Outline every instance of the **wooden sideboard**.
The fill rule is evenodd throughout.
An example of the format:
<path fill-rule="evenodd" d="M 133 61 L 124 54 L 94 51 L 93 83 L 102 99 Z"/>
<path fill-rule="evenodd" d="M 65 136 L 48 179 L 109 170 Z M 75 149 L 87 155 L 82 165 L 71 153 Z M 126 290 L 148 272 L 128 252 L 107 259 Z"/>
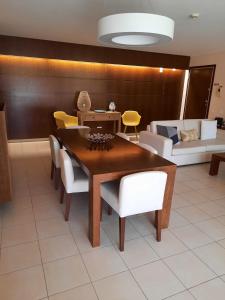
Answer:
<path fill-rule="evenodd" d="M 97 122 L 102 121 L 113 121 L 114 123 L 113 129 L 114 133 L 122 131 L 121 130 L 121 113 L 119 112 L 109 112 L 111 111 L 101 112 L 89 111 L 85 112 L 79 111 L 77 113 L 79 125 L 84 125 L 84 122 L 89 121 L 87 122 L 93 121 Z M 116 124 L 117 122 L 117 126 L 116 128 Z"/>
<path fill-rule="evenodd" d="M 4 108 L 4 104 L 0 104 L 0 203 L 12 200 L 12 192 L 11 175 L 9 159 L 8 152 L 8 144 L 7 137 L 6 124 Z"/>

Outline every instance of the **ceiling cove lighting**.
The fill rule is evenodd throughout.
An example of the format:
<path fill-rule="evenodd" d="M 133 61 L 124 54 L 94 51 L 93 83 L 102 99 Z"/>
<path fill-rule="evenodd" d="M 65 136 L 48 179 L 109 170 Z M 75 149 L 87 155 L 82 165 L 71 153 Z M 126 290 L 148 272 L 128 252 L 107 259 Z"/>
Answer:
<path fill-rule="evenodd" d="M 142 13 L 121 13 L 107 16 L 102 18 L 98 21 L 98 39 L 101 43 L 116 46 L 126 46 L 130 47 L 143 46 L 149 46 L 161 42 L 172 40 L 174 35 L 174 21 L 170 18 L 163 16 L 154 14 Z"/>

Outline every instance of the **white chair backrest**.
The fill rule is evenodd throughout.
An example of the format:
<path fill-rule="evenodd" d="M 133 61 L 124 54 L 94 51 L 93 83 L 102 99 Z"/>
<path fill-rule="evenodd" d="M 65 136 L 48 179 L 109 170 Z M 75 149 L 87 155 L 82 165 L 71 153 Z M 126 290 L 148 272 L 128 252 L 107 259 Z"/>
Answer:
<path fill-rule="evenodd" d="M 129 138 L 125 133 L 119 132 L 115 134 L 118 136 L 120 136 L 120 137 L 129 141 Z"/>
<path fill-rule="evenodd" d="M 143 148 L 155 154 L 158 154 L 158 151 L 156 149 L 149 145 L 142 143 L 138 143 L 140 144 L 136 144 Z"/>
<path fill-rule="evenodd" d="M 64 149 L 60 149 L 60 156 L 61 174 L 61 178 L 64 185 L 66 191 L 69 192 L 71 191 L 71 187 L 73 186 L 74 182 L 74 172 L 71 159 Z"/>
<path fill-rule="evenodd" d="M 59 142 L 58 141 L 55 136 L 51 135 L 50 134 L 49 139 L 51 152 L 51 156 L 56 168 L 60 168 L 59 154 L 60 146 Z"/>
<path fill-rule="evenodd" d="M 121 179 L 119 191 L 119 216 L 124 217 L 131 215 L 138 214 L 146 212 L 158 210 L 162 209 L 164 197 L 165 188 L 167 179 L 167 173 L 160 171 L 149 171 L 145 172 L 142 172 L 129 175 L 126 176 Z"/>

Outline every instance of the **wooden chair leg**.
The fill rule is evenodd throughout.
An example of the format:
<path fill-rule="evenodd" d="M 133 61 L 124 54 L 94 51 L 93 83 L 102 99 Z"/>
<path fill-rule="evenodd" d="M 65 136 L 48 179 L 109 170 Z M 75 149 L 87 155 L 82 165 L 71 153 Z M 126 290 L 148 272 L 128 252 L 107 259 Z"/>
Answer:
<path fill-rule="evenodd" d="M 58 190 L 60 179 L 60 168 L 55 168 L 55 189 Z"/>
<path fill-rule="evenodd" d="M 137 128 L 138 127 L 134 126 L 135 127 L 135 131 L 136 139 L 138 140 Z"/>
<path fill-rule="evenodd" d="M 125 233 L 125 224 L 126 218 L 124 217 L 120 218 L 122 217 L 119 217 L 119 249 L 120 251 L 124 251 L 124 247 Z"/>
<path fill-rule="evenodd" d="M 51 165 L 51 181 L 53 179 L 54 175 L 55 166 L 52 160 Z"/>
<path fill-rule="evenodd" d="M 124 133 L 126 133 L 127 127 L 126 125 L 124 128 Z"/>
<path fill-rule="evenodd" d="M 155 211 L 155 217 L 156 221 L 155 219 L 156 229 L 156 238 L 158 242 L 161 241 L 161 222 L 162 214 L 162 210 L 159 210 Z"/>
<path fill-rule="evenodd" d="M 61 180 L 61 191 L 60 200 L 60 204 L 62 204 L 64 199 L 65 189 L 63 182 Z"/>
<path fill-rule="evenodd" d="M 71 194 L 66 193 L 66 204 L 65 213 L 64 218 L 65 216 L 65 221 L 68 221 L 69 220 L 69 216 L 71 203 Z"/>
<path fill-rule="evenodd" d="M 104 201 L 101 197 L 101 206 L 100 217 L 100 221 L 102 221 L 102 217 L 103 211 L 104 202 L 102 201 Z"/>
<path fill-rule="evenodd" d="M 108 215 L 112 215 L 112 208 L 109 204 L 108 207 Z"/>

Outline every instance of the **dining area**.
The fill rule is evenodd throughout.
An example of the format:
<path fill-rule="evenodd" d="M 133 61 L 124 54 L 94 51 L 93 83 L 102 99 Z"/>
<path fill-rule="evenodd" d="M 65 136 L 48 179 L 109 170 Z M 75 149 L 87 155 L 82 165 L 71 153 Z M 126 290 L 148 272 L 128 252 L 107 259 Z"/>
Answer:
<path fill-rule="evenodd" d="M 61 189 L 59 193 L 60 203 L 65 202 L 64 217 L 67 222 L 70 216 L 71 196 L 74 193 L 87 192 L 89 197 L 88 208 L 88 237 L 92 247 L 96 247 L 100 246 L 100 227 L 102 215 L 102 209 L 105 201 L 110 215 L 114 209 L 119 215 L 119 239 L 118 243 L 121 251 L 124 251 L 125 221 L 125 216 L 134 215 L 151 211 L 156 211 L 155 224 L 157 233 L 156 237 L 159 242 L 161 239 L 161 229 L 168 227 L 169 223 L 170 213 L 176 170 L 176 165 L 153 153 L 123 138 L 119 135 L 114 135 L 110 143 L 110 147 L 105 149 L 91 148 L 90 134 L 91 130 L 88 126 L 78 126 L 77 129 L 57 129 L 54 134 L 49 137 L 51 148 L 52 163 L 51 178 L 54 177 L 55 187 Z"/>

